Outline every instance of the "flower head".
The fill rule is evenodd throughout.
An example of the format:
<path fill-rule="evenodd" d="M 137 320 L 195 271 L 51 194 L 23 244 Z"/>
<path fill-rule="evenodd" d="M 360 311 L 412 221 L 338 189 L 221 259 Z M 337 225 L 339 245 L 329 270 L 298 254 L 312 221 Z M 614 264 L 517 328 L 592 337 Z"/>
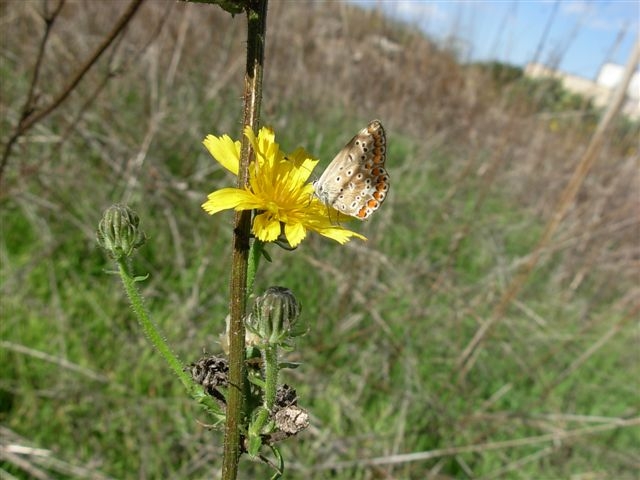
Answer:
<path fill-rule="evenodd" d="M 306 182 L 318 161 L 311 158 L 307 152 L 300 147 L 290 154 L 283 153 L 277 144 L 273 130 L 263 126 L 256 137 L 248 126 L 244 131 L 255 152 L 255 159 L 249 166 L 249 184 L 246 189 L 232 188 L 223 188 L 208 195 L 208 199 L 201 207 L 211 215 L 227 209 L 244 210 L 256 210 L 252 228 L 253 233 L 260 241 L 269 242 L 276 241 L 283 234 L 290 246 L 295 248 L 305 237 L 309 229 L 315 231 L 342 244 L 347 242 L 351 237 L 366 239 L 362 235 L 344 228 L 332 222 L 327 207 L 314 194 L 313 184 Z M 227 134 L 220 137 L 208 135 L 203 143 L 215 159 L 230 172 L 237 175 L 239 170 L 240 154 L 240 141 L 233 141 Z"/>
<path fill-rule="evenodd" d="M 267 289 L 264 294 L 256 298 L 253 309 L 246 317 L 245 322 L 248 331 L 258 336 L 263 343 L 286 345 L 295 337 L 305 334 L 307 330 L 306 324 L 300 320 L 301 306 L 291 290 L 284 287 L 275 286 Z"/>
<path fill-rule="evenodd" d="M 109 252 L 114 259 L 119 260 L 130 256 L 134 250 L 144 244 L 146 240 L 146 236 L 139 226 L 140 220 L 137 214 L 126 205 L 120 205 L 116 204 L 108 208 L 104 213 L 103 217 L 99 223 L 97 234 L 98 243 Z"/>

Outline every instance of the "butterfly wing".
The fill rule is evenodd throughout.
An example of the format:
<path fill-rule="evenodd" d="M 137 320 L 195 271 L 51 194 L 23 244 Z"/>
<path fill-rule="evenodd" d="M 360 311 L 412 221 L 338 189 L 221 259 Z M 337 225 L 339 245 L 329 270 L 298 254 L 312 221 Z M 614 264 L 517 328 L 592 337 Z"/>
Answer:
<path fill-rule="evenodd" d="M 316 196 L 327 205 L 345 214 L 363 220 L 369 217 L 374 211 L 378 209 L 385 199 L 389 190 L 389 176 L 384 167 L 386 159 L 386 137 L 384 129 L 380 121 L 375 120 L 370 123 L 348 142 L 332 161 L 315 185 Z"/>

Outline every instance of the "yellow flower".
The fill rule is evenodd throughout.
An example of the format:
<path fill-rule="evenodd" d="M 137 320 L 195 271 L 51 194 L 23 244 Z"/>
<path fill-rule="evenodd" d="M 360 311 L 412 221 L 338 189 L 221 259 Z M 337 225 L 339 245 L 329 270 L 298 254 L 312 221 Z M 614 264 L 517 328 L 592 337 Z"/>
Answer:
<path fill-rule="evenodd" d="M 314 194 L 313 184 L 306 182 L 318 161 L 311 158 L 307 152 L 300 148 L 288 155 L 281 151 L 275 140 L 274 131 L 267 127 L 260 128 L 257 138 L 250 128 L 246 126 L 245 135 L 252 144 L 255 154 L 255 160 L 249 166 L 249 185 L 246 189 L 224 188 L 211 193 L 202 208 L 212 215 L 226 209 L 245 210 L 253 210 L 257 212 L 253 220 L 252 230 L 255 237 L 264 242 L 274 242 L 283 233 L 288 243 L 295 248 L 305 237 L 309 229 L 343 244 L 355 237 L 366 240 L 362 235 L 344 228 L 333 222 L 329 215 L 329 209 Z M 220 137 L 208 135 L 203 143 L 214 158 L 225 168 L 237 176 L 239 170 L 240 150 L 240 141 L 233 141 L 227 134 Z M 340 214 L 340 219 L 349 218 Z M 334 211 L 332 216 L 339 215 Z"/>

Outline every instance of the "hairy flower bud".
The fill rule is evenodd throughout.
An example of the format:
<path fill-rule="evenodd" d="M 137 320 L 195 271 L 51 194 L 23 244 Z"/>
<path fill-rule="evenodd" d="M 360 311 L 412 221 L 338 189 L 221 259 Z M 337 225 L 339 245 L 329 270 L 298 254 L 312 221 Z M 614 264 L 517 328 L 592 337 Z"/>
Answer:
<path fill-rule="evenodd" d="M 97 240 L 100 245 L 109 252 L 114 259 L 118 260 L 124 257 L 130 256 L 134 249 L 139 247 L 145 243 L 146 237 L 144 233 L 139 227 L 139 218 L 137 214 L 127 206 L 115 204 L 108 208 L 105 212 L 99 224 L 97 232 Z"/>
<path fill-rule="evenodd" d="M 255 301 L 253 309 L 246 319 L 247 329 L 261 338 L 263 342 L 271 344 L 286 344 L 292 338 L 306 333 L 306 325 L 299 321 L 301 308 L 292 291 L 286 288 L 277 286 L 268 288 L 262 296 L 258 297 Z"/>

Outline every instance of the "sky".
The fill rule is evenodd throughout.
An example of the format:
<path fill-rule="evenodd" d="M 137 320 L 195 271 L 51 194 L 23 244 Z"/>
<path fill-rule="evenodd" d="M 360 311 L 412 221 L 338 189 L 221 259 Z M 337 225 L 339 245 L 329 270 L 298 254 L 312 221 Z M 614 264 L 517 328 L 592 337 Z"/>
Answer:
<path fill-rule="evenodd" d="M 601 66 L 605 61 L 625 65 L 632 50 L 634 42 L 640 41 L 640 0 L 433 0 L 350 0 L 350 2 L 368 8 L 379 8 L 387 15 L 419 27 L 434 39 L 440 41 L 455 36 L 458 40 L 463 60 L 477 61 L 494 60 L 521 66 L 537 58 L 537 62 L 556 67 L 564 72 L 595 80 Z"/>

